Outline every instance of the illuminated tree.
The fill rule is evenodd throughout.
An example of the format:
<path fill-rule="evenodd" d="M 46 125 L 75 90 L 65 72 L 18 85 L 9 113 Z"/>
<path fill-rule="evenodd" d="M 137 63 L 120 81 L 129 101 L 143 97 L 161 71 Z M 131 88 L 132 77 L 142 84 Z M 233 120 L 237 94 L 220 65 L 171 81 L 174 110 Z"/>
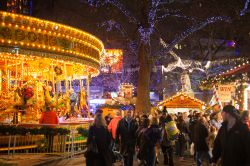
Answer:
<path fill-rule="evenodd" d="M 92 6 L 98 7 L 103 6 L 113 6 L 125 16 L 128 23 L 125 28 L 119 24 L 119 20 L 109 20 L 102 24 L 109 31 L 116 29 L 120 30 L 121 34 L 126 36 L 132 25 L 136 27 L 136 48 L 134 53 L 138 55 L 139 67 L 140 65 L 139 72 L 137 90 L 137 96 L 136 111 L 147 113 L 150 111 L 150 100 L 149 96 L 150 88 L 150 74 L 155 63 L 155 62 L 168 57 L 169 54 L 174 55 L 173 48 L 194 33 L 212 24 L 219 22 L 223 22 L 230 23 L 234 18 L 228 12 L 222 13 L 219 11 L 213 13 L 213 7 L 217 5 L 214 1 L 210 3 L 206 2 L 198 1 L 194 3 L 190 2 L 190 6 L 197 6 L 197 8 L 207 8 L 200 16 L 195 13 L 186 12 L 193 9 L 184 8 L 186 4 L 182 4 L 174 1 L 173 4 L 160 0 L 140 0 L 131 2 L 127 1 L 111 0 L 105 0 L 101 1 L 97 0 L 88 0 L 88 3 Z M 173 40 L 167 39 L 166 46 L 156 51 L 152 45 L 155 44 L 151 41 L 158 36 L 162 40 L 162 36 L 158 29 L 158 25 L 170 18 L 181 19 L 181 22 L 185 22 L 188 27 L 176 34 Z M 249 0 L 247 0 L 243 9 L 238 11 L 237 16 L 244 16 L 248 11 L 248 6 Z M 135 41 L 132 39 L 128 39 L 128 42 Z M 207 7 L 202 7 L 206 5 L 212 5 Z M 235 6 L 229 6 L 233 8 Z"/>

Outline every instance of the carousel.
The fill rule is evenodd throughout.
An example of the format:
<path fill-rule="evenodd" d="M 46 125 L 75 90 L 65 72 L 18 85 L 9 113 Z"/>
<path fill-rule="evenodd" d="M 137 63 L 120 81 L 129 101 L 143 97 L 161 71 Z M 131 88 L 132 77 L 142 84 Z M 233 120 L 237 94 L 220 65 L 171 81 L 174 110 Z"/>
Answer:
<path fill-rule="evenodd" d="M 70 115 L 77 116 L 81 110 L 88 109 L 89 84 L 90 78 L 98 75 L 100 66 L 100 57 L 104 49 L 103 43 L 96 37 L 86 32 L 67 26 L 57 23 L 26 16 L 4 12 L 0 12 L 0 103 L 0 123 L 28 123 L 37 123 L 41 113 L 46 108 L 45 103 L 54 103 L 58 116 Z M 76 94 L 72 84 L 74 80 L 78 80 L 80 89 Z M 86 80 L 86 89 L 83 85 L 83 80 Z"/>
<path fill-rule="evenodd" d="M 186 93 L 182 92 L 180 92 L 175 95 L 161 102 L 156 106 L 161 110 L 165 107 L 167 108 L 168 113 L 175 113 L 173 114 L 180 112 L 187 112 L 190 110 L 202 111 L 203 110 L 206 108 L 206 104 L 200 100 L 191 96 Z"/>

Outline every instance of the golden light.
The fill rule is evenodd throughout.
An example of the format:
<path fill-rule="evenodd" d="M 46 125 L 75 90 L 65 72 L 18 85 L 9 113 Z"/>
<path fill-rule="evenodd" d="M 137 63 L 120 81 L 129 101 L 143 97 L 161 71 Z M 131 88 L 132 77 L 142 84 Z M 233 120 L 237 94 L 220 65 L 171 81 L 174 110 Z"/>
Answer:
<path fill-rule="evenodd" d="M 85 73 L 83 69 L 81 72 L 76 74 L 83 75 L 92 74 L 90 75 L 95 76 L 99 74 L 100 62 L 100 58 L 102 53 L 104 49 L 103 43 L 99 39 L 92 35 L 88 33 L 72 27 L 49 21 L 22 15 L 4 12 L 0 12 L 0 16 L 1 20 L 0 24 L 0 28 L 5 28 L 6 32 L 5 35 L 0 35 L 0 45 L 3 54 L 1 56 L 5 59 L 7 59 L 8 65 L 16 66 L 18 61 L 24 61 L 28 60 L 31 61 L 44 62 L 48 65 L 44 65 L 48 68 L 51 61 L 56 60 L 56 61 L 61 60 L 61 62 L 66 62 L 70 66 L 77 64 L 82 65 L 82 69 L 91 68 L 90 73 Z M 16 55 L 13 51 L 13 47 L 18 48 L 20 51 L 19 55 Z M 37 67 L 33 67 L 35 72 Z M 11 53 L 7 57 L 7 53 Z M 25 57 L 27 53 L 28 57 Z M 34 63 L 35 66 L 38 65 Z"/>

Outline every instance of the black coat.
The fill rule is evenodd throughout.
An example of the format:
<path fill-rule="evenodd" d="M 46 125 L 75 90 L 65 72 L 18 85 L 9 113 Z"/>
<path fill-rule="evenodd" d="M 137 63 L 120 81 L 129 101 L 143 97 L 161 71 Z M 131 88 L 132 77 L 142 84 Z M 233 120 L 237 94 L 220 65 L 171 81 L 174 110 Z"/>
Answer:
<path fill-rule="evenodd" d="M 139 147 L 139 151 L 138 158 L 141 160 L 147 160 L 147 157 L 151 156 L 148 153 L 152 152 L 154 149 L 157 143 L 160 143 L 162 138 L 162 132 L 158 125 L 157 127 L 153 125 L 148 128 L 144 128 L 139 135 L 140 142 Z M 152 155 L 151 157 L 153 157 Z"/>
<path fill-rule="evenodd" d="M 91 154 L 87 156 L 86 161 L 87 166 L 111 166 L 113 161 L 111 147 L 111 136 L 107 128 L 105 127 L 101 127 L 91 126 L 89 129 L 89 133 L 87 141 L 87 144 L 91 143 L 95 138 L 95 141 L 97 145 L 99 153 L 100 154 L 95 155 Z"/>
<path fill-rule="evenodd" d="M 190 121 L 189 130 L 189 136 L 191 140 L 191 142 L 194 142 L 195 126 L 198 122 L 197 120 L 192 120 Z"/>
<path fill-rule="evenodd" d="M 124 118 L 119 121 L 116 132 L 116 142 L 119 143 L 120 143 L 121 153 L 123 155 L 133 154 L 135 153 L 136 137 L 136 132 L 138 128 L 138 124 L 136 120 L 134 118 L 130 123 L 130 128 L 128 124 L 128 123 L 125 118 Z"/>
<path fill-rule="evenodd" d="M 225 121 L 222 125 L 214 142 L 213 154 L 213 158 L 212 160 L 213 162 L 217 162 L 220 157 L 222 166 L 250 166 L 250 162 L 249 145 L 250 143 L 249 130 L 246 125 L 240 122 L 237 122 L 228 132 L 227 128 L 227 124 Z"/>
<path fill-rule="evenodd" d="M 195 126 L 194 127 L 194 138 L 193 136 L 194 147 L 196 151 L 209 151 L 208 143 L 207 142 L 207 138 L 209 133 L 208 130 L 205 125 L 200 122 L 197 122 Z"/>

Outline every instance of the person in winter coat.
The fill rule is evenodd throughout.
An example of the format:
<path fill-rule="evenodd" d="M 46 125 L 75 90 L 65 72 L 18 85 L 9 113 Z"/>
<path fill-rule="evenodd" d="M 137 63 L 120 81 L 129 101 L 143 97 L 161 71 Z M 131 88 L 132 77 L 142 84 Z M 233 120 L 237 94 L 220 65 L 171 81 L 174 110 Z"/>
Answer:
<path fill-rule="evenodd" d="M 210 124 L 216 128 L 218 131 L 220 128 L 222 123 L 221 118 L 220 112 L 214 112 L 216 113 L 212 113 L 211 116 Z"/>
<path fill-rule="evenodd" d="M 144 132 L 142 132 L 139 148 L 139 154 L 142 160 L 145 161 L 145 165 L 148 166 L 154 166 L 156 162 L 156 145 L 160 143 L 161 141 L 161 131 L 158 125 L 158 120 L 156 117 L 152 117 L 151 122 L 151 124 L 149 128 L 146 128 Z"/>
<path fill-rule="evenodd" d="M 200 118 L 194 128 L 194 148 L 196 152 L 196 160 L 197 166 L 200 166 L 204 164 L 202 163 L 206 163 L 206 165 L 209 165 L 211 160 L 211 158 L 209 154 L 208 138 L 209 134 L 208 128 L 206 126 L 206 121 L 205 117 L 200 117 Z"/>
<path fill-rule="evenodd" d="M 221 165 L 224 166 L 249 166 L 250 164 L 250 155 L 249 151 L 250 146 L 249 145 L 250 143 L 249 130 L 246 125 L 241 122 L 238 118 L 239 114 L 235 107 L 231 105 L 228 105 L 223 108 L 222 112 L 222 116 L 224 121 L 217 135 L 214 143 L 214 147 L 212 152 L 213 156 L 212 161 L 215 166 L 219 159 L 221 159 Z"/>
<path fill-rule="evenodd" d="M 120 146 L 122 156 L 123 154 L 125 166 L 132 166 L 133 164 L 133 157 L 135 153 L 136 139 L 136 132 L 138 128 L 138 124 L 136 120 L 132 118 L 132 110 L 127 110 L 126 113 L 125 117 L 119 121 L 116 132 L 116 144 L 117 142 Z"/>
<path fill-rule="evenodd" d="M 39 120 L 39 123 L 42 124 L 48 125 L 48 127 L 55 128 L 57 124 L 58 126 L 59 121 L 57 115 L 55 111 L 53 111 L 53 107 L 47 107 L 45 112 L 43 112 Z M 45 134 L 46 140 L 48 143 L 48 152 L 53 152 L 54 140 L 54 135 L 50 134 Z"/>
<path fill-rule="evenodd" d="M 105 120 L 107 125 L 109 125 L 109 124 L 113 118 L 112 117 L 110 113 L 104 117 Z"/>
<path fill-rule="evenodd" d="M 113 140 L 115 140 L 116 134 L 116 132 L 117 126 L 119 122 L 122 118 L 121 116 L 121 112 L 119 111 L 117 111 L 115 116 L 110 122 L 108 126 L 109 131 L 113 134 L 112 135 Z"/>
<path fill-rule="evenodd" d="M 163 136 L 163 140 L 162 141 L 161 146 L 164 157 L 164 165 L 174 166 L 173 158 L 173 154 L 174 148 L 173 149 L 174 144 L 174 140 L 172 135 L 176 133 L 175 129 L 175 124 L 171 115 L 167 115 L 166 118 L 166 123 L 162 129 Z M 169 127 L 174 129 L 174 132 L 170 132 L 168 129 Z"/>
<path fill-rule="evenodd" d="M 111 136 L 107 128 L 106 123 L 104 118 L 103 118 L 101 113 L 97 113 L 94 120 L 94 124 L 89 128 L 89 134 L 87 140 L 87 145 L 92 143 L 95 142 L 97 146 L 98 152 L 98 154 L 88 153 L 85 155 L 86 159 L 86 165 L 89 166 L 112 166 L 113 160 L 112 152 L 110 146 L 111 148 Z"/>
<path fill-rule="evenodd" d="M 142 149 L 144 142 L 141 141 L 145 141 L 142 138 L 144 133 L 148 128 L 150 124 L 150 121 L 147 115 L 143 115 L 141 118 L 141 120 L 138 130 L 137 128 L 136 137 L 137 141 L 136 145 L 139 151 L 138 152 L 137 157 L 140 161 L 139 165 L 144 165 L 146 164 L 145 155 L 141 152 L 145 152 L 143 151 L 142 150 Z"/>
<path fill-rule="evenodd" d="M 193 142 L 195 141 L 193 141 L 194 139 L 195 129 L 194 131 L 195 126 L 198 122 L 198 120 L 201 116 L 201 114 L 199 113 L 195 113 L 193 117 L 191 123 L 190 121 L 189 129 L 189 133 L 190 141 Z"/>
<path fill-rule="evenodd" d="M 188 130 L 187 125 L 184 120 L 183 117 L 184 116 L 180 116 L 178 119 L 177 123 L 177 127 L 179 130 L 179 135 L 176 143 L 177 145 L 177 151 L 178 149 L 177 153 L 179 156 L 181 161 L 182 160 L 184 159 L 184 153 L 186 146 L 186 141 L 187 143 L 186 136 L 188 134 Z"/>
<path fill-rule="evenodd" d="M 250 130 L 250 124 L 249 111 L 243 111 L 241 115 L 241 119 L 242 123 L 246 124 Z"/>
<path fill-rule="evenodd" d="M 50 124 L 52 125 L 51 128 L 53 125 L 57 125 L 59 123 L 57 115 L 55 111 L 53 111 L 53 108 L 51 108 L 47 107 L 45 112 L 43 112 L 39 120 L 39 123 L 42 124 L 46 124 L 46 125 Z"/>
<path fill-rule="evenodd" d="M 136 132 L 137 146 L 139 146 L 140 142 L 140 138 L 143 132 L 149 127 L 150 123 L 150 121 L 147 115 L 143 115 L 142 117 L 141 115 L 140 122 L 139 126 Z"/>
<path fill-rule="evenodd" d="M 167 122 L 166 118 L 167 120 L 167 116 L 166 112 L 162 112 L 162 113 L 159 119 L 159 125 L 162 127 L 164 127 L 166 122 Z"/>

